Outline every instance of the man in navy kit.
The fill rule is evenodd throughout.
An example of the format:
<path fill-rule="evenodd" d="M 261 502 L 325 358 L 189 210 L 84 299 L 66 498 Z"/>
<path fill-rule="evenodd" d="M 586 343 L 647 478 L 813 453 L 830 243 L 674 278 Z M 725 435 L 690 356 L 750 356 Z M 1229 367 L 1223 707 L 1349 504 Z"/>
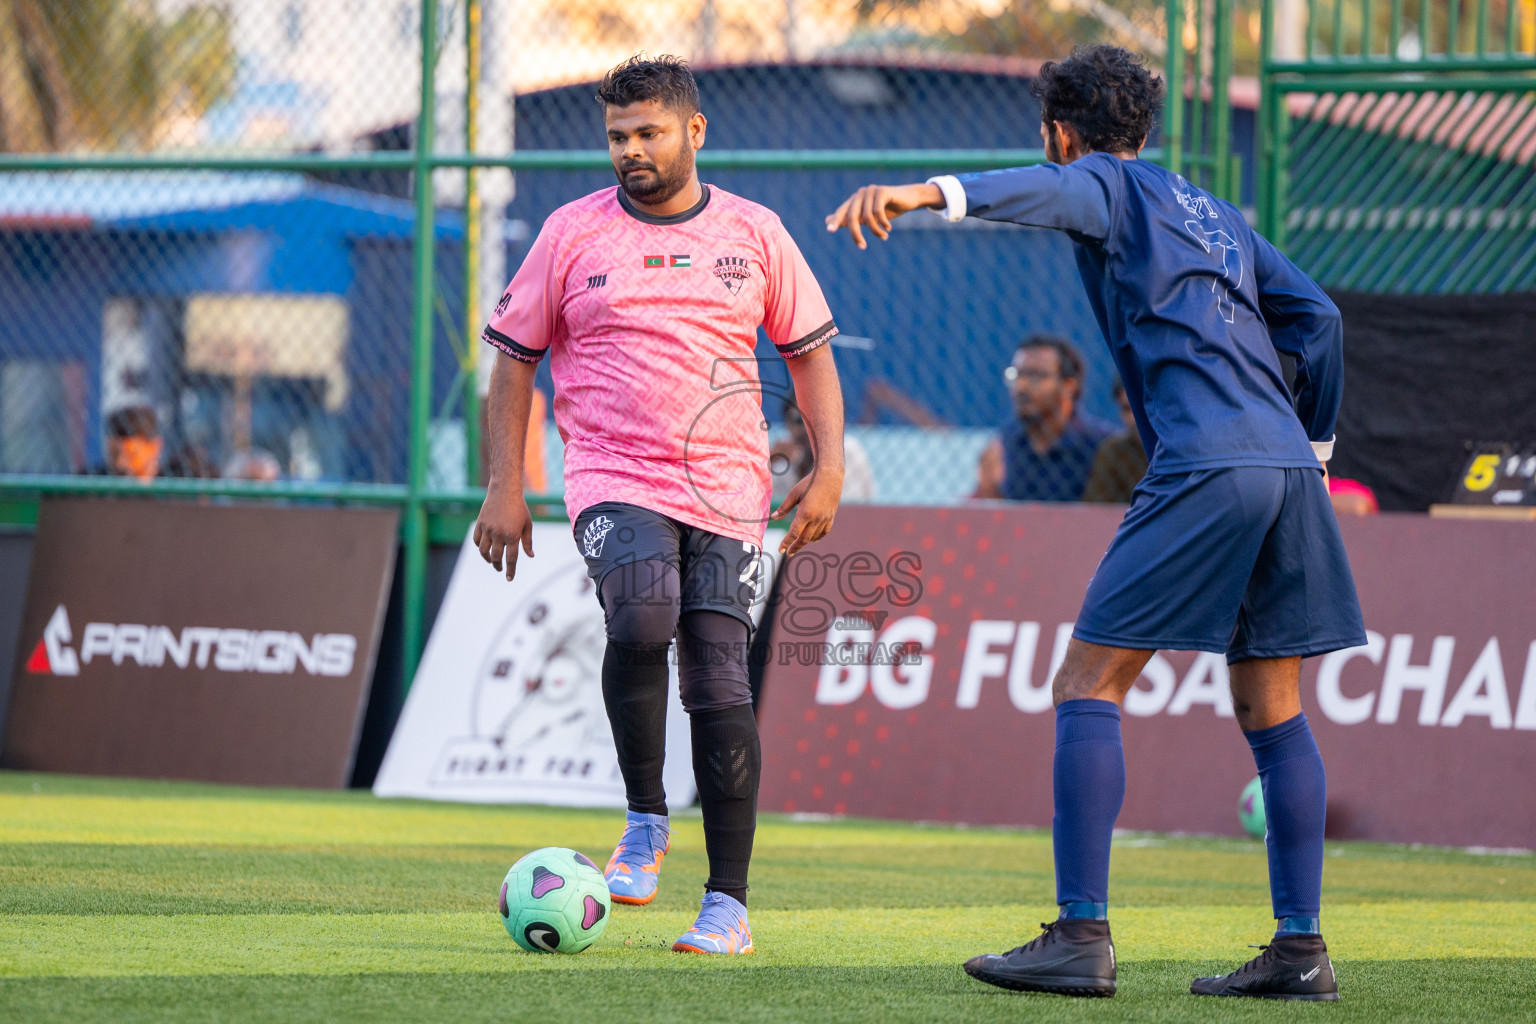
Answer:
<path fill-rule="evenodd" d="M 1337 986 L 1319 927 L 1325 793 L 1324 766 L 1299 703 L 1299 659 L 1365 643 L 1362 618 L 1324 478 L 1342 391 L 1341 319 L 1327 295 L 1247 224 L 1238 209 L 1137 156 L 1163 100 L 1164 85 L 1124 49 L 1095 45 L 1043 66 L 1035 84 L 1049 164 L 860 190 L 826 220 L 830 232 L 845 226 L 864 249 L 863 229 L 887 239 L 892 218 L 917 208 L 1062 230 L 1074 240 L 1079 273 L 1120 372 L 1151 465 L 1091 582 L 1064 661 L 1053 682 L 1057 714 L 1053 834 L 1060 916 L 1032 941 L 1005 954 L 977 956 L 964 965 L 970 975 L 1000 987 L 1078 995 L 1113 995 L 1116 964 L 1107 920 L 1109 845 L 1126 786 L 1118 707 L 1155 649 L 1193 649 L 1227 654 L 1235 712 L 1258 766 L 1268 818 L 1267 846 L 1276 935 L 1259 956 L 1229 976 L 1195 979 L 1194 994 L 1337 1000 Z M 1278 353 L 1295 361 L 1294 393 L 1286 384 Z"/>

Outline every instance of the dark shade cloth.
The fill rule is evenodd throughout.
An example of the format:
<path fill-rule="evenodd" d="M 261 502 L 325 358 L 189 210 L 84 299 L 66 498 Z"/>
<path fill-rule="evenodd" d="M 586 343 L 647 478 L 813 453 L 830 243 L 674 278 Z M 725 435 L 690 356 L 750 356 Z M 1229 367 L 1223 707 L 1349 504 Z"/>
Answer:
<path fill-rule="evenodd" d="M 1418 511 L 1448 499 L 1467 454 L 1466 441 L 1536 441 L 1536 366 L 1531 362 L 1536 339 L 1536 293 L 1469 296 L 1425 296 L 1370 294 L 1339 291 L 1330 293 L 1344 315 L 1346 385 L 1331 473 L 1363 482 L 1375 491 L 1382 511 Z"/>

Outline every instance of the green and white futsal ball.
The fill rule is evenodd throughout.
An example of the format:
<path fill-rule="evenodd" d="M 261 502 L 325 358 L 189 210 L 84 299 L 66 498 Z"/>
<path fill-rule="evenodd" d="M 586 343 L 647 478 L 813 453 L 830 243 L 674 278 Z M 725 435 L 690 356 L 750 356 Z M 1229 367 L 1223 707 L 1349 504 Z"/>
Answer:
<path fill-rule="evenodd" d="M 531 852 L 512 865 L 501 887 L 498 909 L 503 925 L 520 947 L 534 953 L 579 953 L 594 943 L 605 930 L 611 908 L 610 895 L 603 874 L 592 860 L 572 849 L 549 847 Z"/>
<path fill-rule="evenodd" d="M 1246 785 L 1241 794 L 1238 807 L 1239 820 L 1244 830 L 1251 836 L 1257 838 L 1264 838 L 1266 830 L 1266 820 L 1261 779 L 1256 776 Z"/>

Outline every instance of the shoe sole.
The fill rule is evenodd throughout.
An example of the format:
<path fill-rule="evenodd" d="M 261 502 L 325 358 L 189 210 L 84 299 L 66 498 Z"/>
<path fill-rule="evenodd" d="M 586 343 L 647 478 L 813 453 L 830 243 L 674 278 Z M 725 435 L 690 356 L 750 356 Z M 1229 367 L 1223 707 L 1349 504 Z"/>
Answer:
<path fill-rule="evenodd" d="M 966 967 L 966 973 L 979 981 L 1013 991 L 1025 991 L 1081 997 L 1113 997 L 1116 992 L 1116 983 L 1099 978 L 1067 976 L 1047 982 L 1038 980 L 1016 978 L 983 971 L 974 971 Z"/>
<path fill-rule="evenodd" d="M 673 952 L 682 952 L 703 955 L 744 955 L 754 953 L 756 948 L 750 946 L 733 954 L 727 953 L 721 953 L 711 950 L 701 949 L 677 941 L 671 948 Z"/>
<path fill-rule="evenodd" d="M 1192 995 L 1220 998 L 1252 998 L 1285 1001 L 1340 1001 L 1338 992 L 1328 993 L 1305 994 L 1257 993 L 1215 993 L 1193 992 Z"/>
<path fill-rule="evenodd" d="M 610 894 L 611 902 L 625 905 L 636 906 L 644 906 L 654 901 L 658 893 L 654 891 L 648 896 L 644 898 L 638 898 L 615 894 L 610 888 Z"/>

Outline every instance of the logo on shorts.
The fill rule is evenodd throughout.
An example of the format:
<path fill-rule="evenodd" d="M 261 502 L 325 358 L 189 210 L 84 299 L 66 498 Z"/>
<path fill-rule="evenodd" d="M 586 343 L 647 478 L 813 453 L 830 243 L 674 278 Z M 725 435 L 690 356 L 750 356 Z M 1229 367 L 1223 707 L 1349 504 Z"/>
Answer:
<path fill-rule="evenodd" d="M 744 284 L 750 276 L 749 261 L 741 257 L 723 257 L 716 260 L 713 273 L 733 295 L 739 294 Z"/>
<path fill-rule="evenodd" d="M 583 547 L 586 557 L 593 558 L 599 558 L 607 535 L 616 524 L 605 515 L 599 515 L 585 529 L 583 537 Z"/>
<path fill-rule="evenodd" d="M 743 568 L 738 577 L 740 583 L 751 586 L 755 597 L 759 593 L 761 581 L 759 576 L 761 550 L 751 543 L 743 541 L 742 545 L 744 553 Z"/>

